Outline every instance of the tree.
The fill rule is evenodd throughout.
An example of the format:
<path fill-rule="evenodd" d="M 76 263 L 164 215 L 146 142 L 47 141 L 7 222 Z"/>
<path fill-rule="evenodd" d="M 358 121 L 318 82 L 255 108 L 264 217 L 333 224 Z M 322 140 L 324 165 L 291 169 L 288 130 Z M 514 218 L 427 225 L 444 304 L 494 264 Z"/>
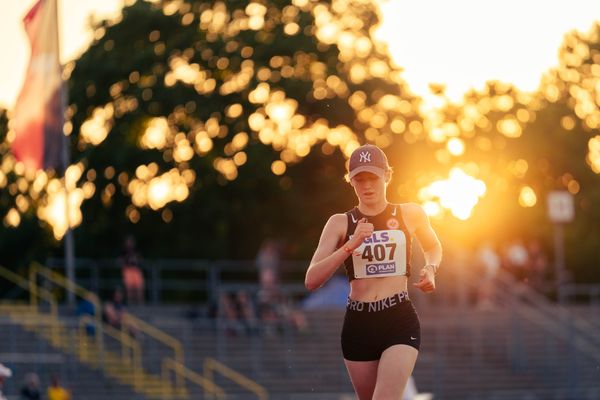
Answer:
<path fill-rule="evenodd" d="M 559 66 L 548 73 L 540 89 L 548 104 L 540 123 L 545 131 L 557 139 L 555 143 L 543 142 L 543 149 L 548 161 L 545 173 L 546 177 L 545 181 L 548 188 L 567 190 L 575 196 L 576 220 L 566 227 L 566 249 L 567 265 L 578 282 L 599 282 L 600 278 L 596 266 L 600 261 L 600 210 L 595 205 L 600 203 L 600 136 L 598 132 L 600 128 L 600 23 L 595 23 L 586 34 L 574 31 L 566 35 L 559 53 Z"/>
<path fill-rule="evenodd" d="M 600 125 L 600 114 L 597 91 L 600 68 L 600 25 L 596 24 L 587 36 L 574 32 L 566 36 L 560 55 L 560 67 L 547 72 L 537 93 L 524 93 L 509 84 L 491 82 L 482 90 L 468 93 L 461 104 L 446 103 L 437 115 L 428 116 L 426 120 L 435 121 L 444 133 L 441 142 L 446 143 L 455 139 L 463 144 L 465 150 L 453 153 L 447 149 L 442 149 L 438 160 L 449 166 L 460 165 L 484 181 L 487 186 L 486 195 L 477 206 L 466 230 L 463 225 L 447 224 L 446 228 L 455 232 L 491 238 L 498 242 L 505 242 L 517 236 L 543 239 L 549 252 L 552 248 L 552 225 L 547 216 L 546 198 L 551 190 L 567 190 L 575 196 L 576 220 L 567 226 L 567 265 L 573 273 L 575 280 L 583 282 L 599 281 L 600 277 L 593 266 L 600 260 L 600 214 L 593 205 L 600 201 L 598 152 L 596 143 L 597 129 Z"/>
<path fill-rule="evenodd" d="M 8 123 L 8 114 L 6 110 L 0 108 L 0 154 L 4 154 L 0 168 L 0 206 L 2 222 L 0 226 L 0 253 L 2 257 L 1 266 L 23 265 L 45 256 L 45 251 L 48 245 L 48 238 L 40 228 L 31 205 L 35 200 L 26 195 L 27 179 L 12 169 L 12 162 L 9 154 L 9 146 L 7 138 L 9 132 Z"/>
<path fill-rule="evenodd" d="M 349 190 L 342 181 L 344 157 L 366 139 L 390 149 L 392 161 L 403 158 L 406 151 L 395 138 L 412 127 L 423 130 L 417 110 L 419 100 L 412 96 L 381 46 L 370 39 L 370 30 L 377 22 L 376 6 L 369 1 L 329 2 L 288 1 L 166 2 L 155 5 L 140 1 L 124 9 L 119 23 L 102 22 L 96 29 L 97 40 L 73 66 L 69 79 L 73 158 L 86 165 L 81 184 L 95 187 L 95 194 L 83 204 L 84 221 L 77 231 L 78 254 L 111 254 L 126 231 L 133 230 L 150 253 L 173 256 L 208 257 L 252 257 L 264 236 L 286 236 L 298 245 L 294 255 L 306 257 L 328 215 L 341 207 L 350 207 Z"/>
<path fill-rule="evenodd" d="M 83 201 L 81 226 L 76 229 L 78 256 L 115 256 L 125 233 L 132 232 L 138 237 L 142 251 L 147 257 L 252 258 L 263 237 L 286 238 L 292 249 L 288 256 L 308 258 L 328 215 L 354 206 L 351 190 L 343 181 L 343 161 L 359 143 L 372 142 L 385 147 L 395 171 L 389 194 L 390 201 L 420 201 L 433 213 L 445 201 L 431 187 L 458 167 L 488 190 L 474 199 L 477 206 L 456 217 L 442 211 L 432 218 L 446 241 L 473 247 L 483 235 L 503 240 L 519 235 L 548 237 L 551 227 L 546 217 L 545 198 L 548 190 L 566 189 L 576 194 L 578 218 L 568 236 L 568 260 L 578 279 L 599 280 L 598 274 L 587 266 L 590 260 L 598 260 L 598 212 L 592 205 L 598 203 L 598 101 L 598 27 L 588 36 L 575 33 L 566 38 L 559 69 L 549 72 L 537 93 L 524 93 L 508 83 L 491 82 L 482 90 L 469 92 L 458 105 L 445 98 L 443 86 L 431 86 L 446 106 L 427 111 L 402 81 L 400 68 L 392 64 L 383 45 L 372 40 L 370 34 L 378 19 L 376 5 L 370 1 L 179 1 L 139 2 L 125 8 L 118 22 L 100 21 L 95 27 L 95 41 L 80 59 L 68 66 L 70 101 L 68 112 L 73 169 Z M 0 199 L 23 220 L 37 221 L 36 206 L 45 202 L 45 193 L 18 189 L 19 171 L 7 173 L 7 185 L 14 189 Z M 448 187 L 446 196 L 463 192 L 464 186 Z M 18 193 L 29 202 L 17 206 Z M 34 177 L 25 180 L 31 189 Z"/>

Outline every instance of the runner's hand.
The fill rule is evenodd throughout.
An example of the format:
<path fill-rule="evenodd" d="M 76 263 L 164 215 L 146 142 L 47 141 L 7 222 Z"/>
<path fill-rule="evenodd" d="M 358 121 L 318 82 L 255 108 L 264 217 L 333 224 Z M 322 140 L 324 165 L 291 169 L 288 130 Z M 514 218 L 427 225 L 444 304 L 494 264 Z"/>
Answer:
<path fill-rule="evenodd" d="M 435 276 L 433 271 L 429 268 L 422 268 L 420 272 L 420 278 L 419 282 L 412 284 L 421 290 L 426 293 L 434 292 L 435 288 Z"/>
<path fill-rule="evenodd" d="M 350 249 L 354 250 L 360 246 L 366 238 L 368 238 L 372 236 L 374 229 L 373 223 L 367 223 L 367 218 L 362 218 L 357 224 L 356 228 L 351 240 L 347 243 Z"/>

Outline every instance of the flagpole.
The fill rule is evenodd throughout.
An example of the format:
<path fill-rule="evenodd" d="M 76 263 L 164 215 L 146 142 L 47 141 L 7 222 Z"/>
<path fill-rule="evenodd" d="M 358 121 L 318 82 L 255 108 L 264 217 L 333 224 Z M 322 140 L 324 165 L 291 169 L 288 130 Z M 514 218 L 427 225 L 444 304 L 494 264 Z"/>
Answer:
<path fill-rule="evenodd" d="M 75 292 L 74 284 L 76 279 L 75 274 L 75 250 L 73 232 L 71 228 L 70 219 L 69 191 L 66 180 L 66 171 L 70 163 L 70 149 L 69 138 L 65 135 L 63 129 L 62 136 L 62 153 L 63 175 L 63 183 L 65 191 L 65 215 L 67 228 L 64 239 L 64 253 L 66 273 L 68 280 L 67 302 L 69 306 L 75 306 Z M 68 88 L 64 79 L 61 83 L 61 125 L 64 129 L 64 120 L 65 112 L 68 102 Z M 57 23 L 57 34 L 60 38 L 60 27 L 58 15 L 59 2 L 56 0 L 55 15 Z M 59 43 L 57 52 L 60 64 L 60 40 L 56 41 Z M 61 63 L 61 77 L 62 79 L 63 67 Z"/>
<path fill-rule="evenodd" d="M 65 236 L 64 250 L 66 265 L 66 274 L 69 281 L 69 284 L 67 296 L 69 306 L 75 306 L 75 297 L 73 284 L 75 281 L 75 249 L 73 236 L 73 232 L 70 226 L 69 190 L 66 183 L 66 173 L 63 178 L 63 182 L 65 190 L 65 215 L 67 224 L 67 228 Z M 63 170 L 66 171 L 70 161 L 69 151 L 70 149 L 68 137 L 63 134 Z M 65 84 L 63 83 L 62 97 L 63 105 L 63 114 L 67 101 L 67 90 L 65 90 Z"/>

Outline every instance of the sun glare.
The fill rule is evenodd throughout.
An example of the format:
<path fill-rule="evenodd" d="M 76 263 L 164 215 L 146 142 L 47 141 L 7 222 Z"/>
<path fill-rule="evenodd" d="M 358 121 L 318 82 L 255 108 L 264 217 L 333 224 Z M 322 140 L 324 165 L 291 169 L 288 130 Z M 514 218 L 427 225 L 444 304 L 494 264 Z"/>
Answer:
<path fill-rule="evenodd" d="M 441 217 L 444 209 L 450 211 L 457 219 L 466 220 L 471 216 L 473 209 L 486 191 L 486 186 L 484 182 L 469 175 L 460 168 L 456 167 L 451 170 L 447 179 L 435 181 L 428 186 L 422 189 L 419 193 L 419 197 L 427 214 L 433 217 Z"/>
<path fill-rule="evenodd" d="M 537 197 L 534 190 L 530 187 L 529 186 L 525 186 L 521 188 L 519 196 L 519 204 L 523 207 L 534 207 L 537 202 Z"/>

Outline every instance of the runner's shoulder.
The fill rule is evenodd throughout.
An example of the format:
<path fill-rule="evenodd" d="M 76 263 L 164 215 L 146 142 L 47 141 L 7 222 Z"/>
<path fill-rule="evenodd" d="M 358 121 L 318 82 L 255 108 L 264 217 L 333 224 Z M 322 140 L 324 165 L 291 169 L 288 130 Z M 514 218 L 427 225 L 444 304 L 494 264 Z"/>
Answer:
<path fill-rule="evenodd" d="M 410 230 L 413 231 L 418 227 L 425 223 L 429 220 L 425 211 L 421 205 L 413 202 L 401 204 L 402 215 Z"/>
<path fill-rule="evenodd" d="M 407 215 L 413 217 L 411 216 L 417 217 L 417 218 L 425 215 L 425 212 L 423 208 L 420 204 L 413 202 L 406 202 L 408 203 L 403 203 L 399 204 L 402 210 L 403 214 Z"/>

